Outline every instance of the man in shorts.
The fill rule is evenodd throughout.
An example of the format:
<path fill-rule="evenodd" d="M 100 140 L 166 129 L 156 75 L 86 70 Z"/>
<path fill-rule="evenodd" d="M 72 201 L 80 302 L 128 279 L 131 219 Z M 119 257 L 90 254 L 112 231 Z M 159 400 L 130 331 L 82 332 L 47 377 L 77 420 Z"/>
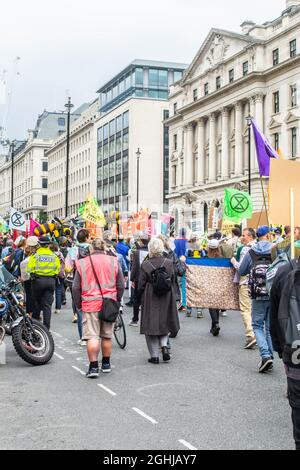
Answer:
<path fill-rule="evenodd" d="M 123 274 L 117 258 L 108 255 L 105 250 L 105 243 L 100 239 L 95 239 L 92 243 L 91 255 L 76 261 L 76 272 L 72 288 L 75 304 L 77 308 L 82 310 L 83 314 L 83 340 L 87 341 L 87 351 L 90 363 L 89 370 L 87 374 L 87 378 L 97 378 L 99 375 L 99 369 L 98 358 L 101 346 L 102 352 L 102 361 L 101 372 L 110 374 L 111 370 L 110 360 L 112 348 L 113 324 L 105 322 L 99 320 L 98 316 L 102 306 L 103 297 L 121 301 L 124 291 L 125 286 Z M 99 283 L 101 287 L 100 291 Z"/>

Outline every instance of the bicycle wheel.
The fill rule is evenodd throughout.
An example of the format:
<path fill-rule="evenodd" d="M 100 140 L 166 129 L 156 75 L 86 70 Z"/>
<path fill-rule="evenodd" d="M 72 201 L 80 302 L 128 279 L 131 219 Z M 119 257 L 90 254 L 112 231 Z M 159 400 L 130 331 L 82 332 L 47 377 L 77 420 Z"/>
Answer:
<path fill-rule="evenodd" d="M 125 349 L 126 345 L 126 334 L 125 325 L 121 314 L 119 313 L 116 321 L 114 327 L 114 335 L 117 342 L 121 349 Z"/>

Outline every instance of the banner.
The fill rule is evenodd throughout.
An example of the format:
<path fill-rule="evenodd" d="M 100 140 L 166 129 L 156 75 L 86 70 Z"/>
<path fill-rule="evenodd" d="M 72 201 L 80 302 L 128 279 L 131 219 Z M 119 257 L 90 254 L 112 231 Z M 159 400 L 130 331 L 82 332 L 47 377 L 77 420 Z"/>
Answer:
<path fill-rule="evenodd" d="M 9 228 L 15 230 L 22 232 L 25 232 L 26 230 L 26 221 L 23 215 L 15 209 L 11 207 L 9 223 Z"/>
<path fill-rule="evenodd" d="M 90 195 L 87 199 L 85 204 L 84 204 L 80 207 L 78 212 L 81 218 L 85 221 L 92 222 L 90 223 L 96 224 L 103 227 L 106 225 L 106 221 L 104 215 L 99 206 L 96 200 Z"/>
<path fill-rule="evenodd" d="M 240 311 L 239 300 L 239 295 L 238 284 L 233 283 L 235 271 L 229 259 L 219 258 L 215 259 L 205 258 L 195 259 L 187 258 L 186 284 L 187 298 L 187 307 L 193 307 Z"/>
<path fill-rule="evenodd" d="M 238 223 L 243 219 L 251 219 L 253 211 L 253 205 L 251 196 L 246 192 L 244 192 L 229 188 L 225 189 L 224 210 L 224 220 L 229 220 Z"/>

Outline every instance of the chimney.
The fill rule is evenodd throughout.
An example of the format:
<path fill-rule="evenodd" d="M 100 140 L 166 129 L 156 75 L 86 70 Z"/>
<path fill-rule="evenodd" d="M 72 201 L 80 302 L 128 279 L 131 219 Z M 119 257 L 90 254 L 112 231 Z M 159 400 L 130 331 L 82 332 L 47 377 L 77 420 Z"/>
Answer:
<path fill-rule="evenodd" d="M 30 129 L 28 129 L 28 140 L 31 141 L 34 139 L 34 130 Z"/>
<path fill-rule="evenodd" d="M 255 22 L 254 22 L 250 20 L 245 20 L 241 25 L 242 30 L 243 34 L 247 35 L 252 28 L 256 25 Z M 300 0 L 299 1 L 300 3 Z"/>

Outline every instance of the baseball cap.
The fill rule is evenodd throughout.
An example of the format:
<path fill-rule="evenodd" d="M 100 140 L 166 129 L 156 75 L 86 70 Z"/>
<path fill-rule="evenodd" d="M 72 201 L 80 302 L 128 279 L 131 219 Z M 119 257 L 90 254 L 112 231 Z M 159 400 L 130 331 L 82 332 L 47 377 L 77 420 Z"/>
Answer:
<path fill-rule="evenodd" d="M 28 247 L 34 247 L 38 245 L 39 241 L 38 237 L 34 236 L 31 236 L 27 238 L 27 242 L 26 242 Z"/>
<path fill-rule="evenodd" d="M 270 233 L 270 228 L 267 226 L 262 226 L 257 229 L 257 237 L 260 238 L 264 236 L 265 236 Z"/>
<path fill-rule="evenodd" d="M 213 240 L 209 240 L 208 245 L 209 248 L 211 249 L 215 249 L 219 248 L 219 244 L 220 244 L 219 240 L 215 239 L 211 239 Z"/>
<path fill-rule="evenodd" d="M 41 238 L 40 236 L 39 243 L 39 244 L 43 246 L 44 245 L 49 245 L 51 243 L 49 237 L 43 236 Z"/>

